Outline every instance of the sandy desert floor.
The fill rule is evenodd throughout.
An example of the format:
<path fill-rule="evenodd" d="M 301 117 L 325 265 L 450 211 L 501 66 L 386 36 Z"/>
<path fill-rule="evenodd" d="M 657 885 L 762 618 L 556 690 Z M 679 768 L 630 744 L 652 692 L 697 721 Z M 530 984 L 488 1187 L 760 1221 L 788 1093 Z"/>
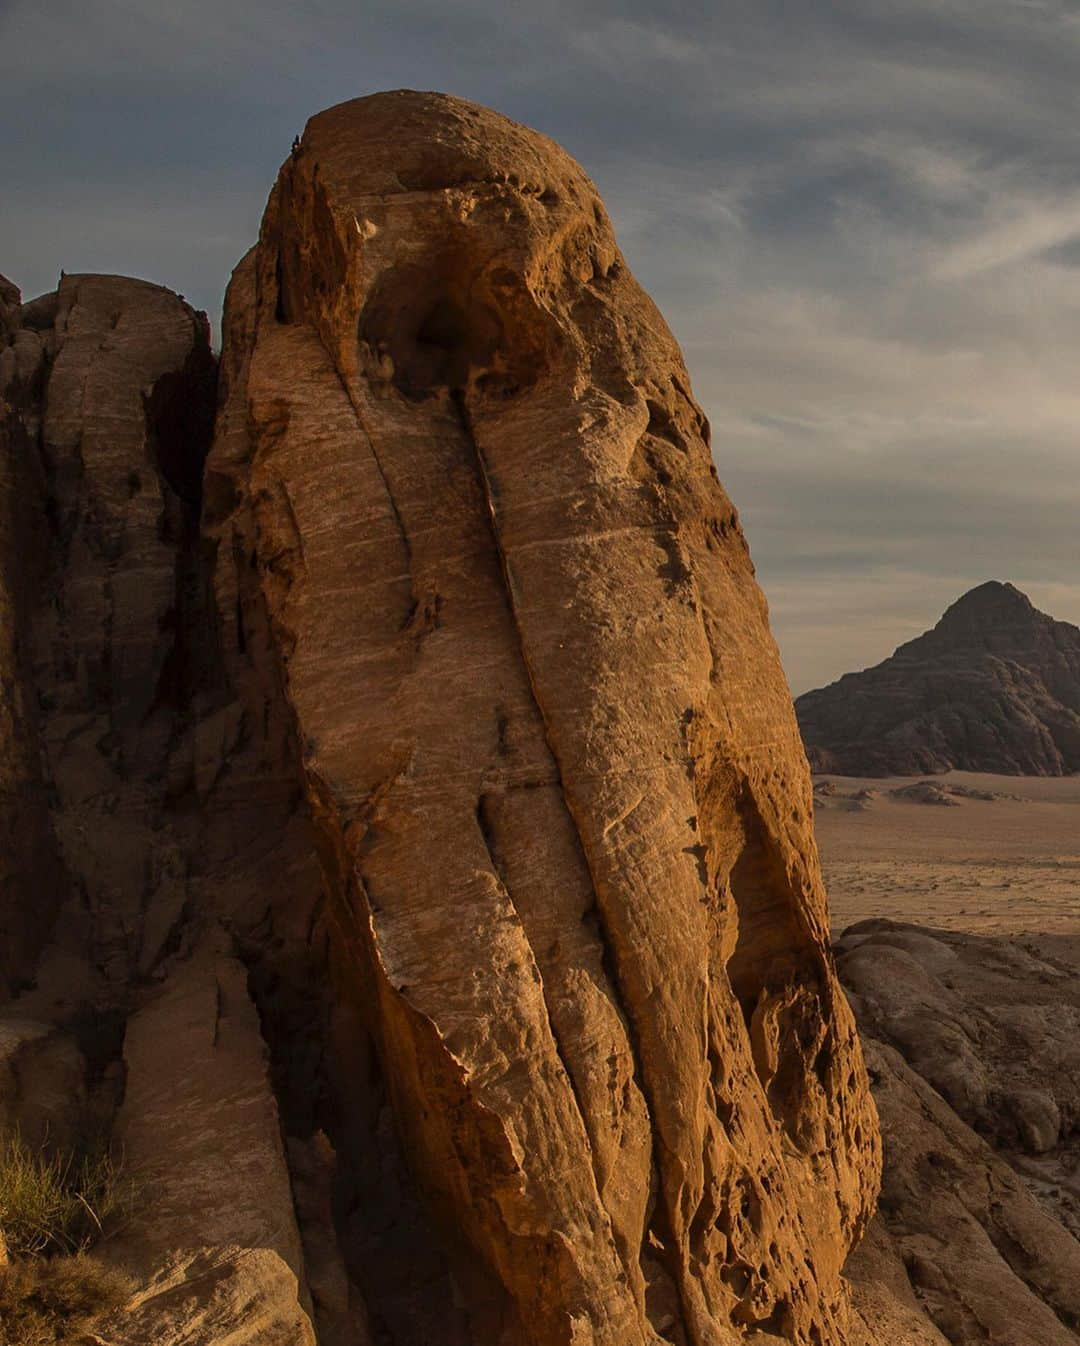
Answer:
<path fill-rule="evenodd" d="M 988 800 L 953 795 L 953 806 L 896 799 L 889 791 L 915 784 L 914 778 L 868 779 L 815 776 L 816 831 L 830 897 L 833 928 L 838 933 L 855 922 L 874 917 L 1006 937 L 1036 938 L 1080 954 L 1080 778 L 1026 778 L 957 772 L 932 778 L 937 785 L 1004 796 Z"/>

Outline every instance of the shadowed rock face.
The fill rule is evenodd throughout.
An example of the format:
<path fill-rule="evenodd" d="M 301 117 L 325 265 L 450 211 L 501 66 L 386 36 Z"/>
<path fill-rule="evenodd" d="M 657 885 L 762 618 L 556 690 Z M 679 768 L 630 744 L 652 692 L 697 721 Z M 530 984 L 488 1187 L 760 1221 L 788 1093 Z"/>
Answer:
<path fill-rule="evenodd" d="M 226 793 L 212 789 L 226 762 L 242 774 L 238 725 L 210 638 L 198 529 L 202 470 L 213 425 L 216 377 L 205 318 L 162 287 L 114 276 L 64 276 L 58 291 L 21 306 L 15 289 L 0 283 L 0 788 L 0 1139 L 16 1131 L 34 1145 L 69 1147 L 99 1132 L 111 1133 L 139 1187 L 129 1224 L 102 1249 L 137 1273 L 138 1293 L 105 1335 L 116 1346 L 154 1342 L 314 1344 L 303 1303 L 301 1251 L 265 1048 L 243 968 L 230 953 L 253 922 L 245 907 L 262 885 L 262 859 L 288 832 L 267 797 L 255 800 L 256 827 Z M 283 873 L 278 852 L 276 897 L 290 902 L 303 888 Z"/>
<path fill-rule="evenodd" d="M 1042 614 L 1013 585 L 989 582 L 970 591 L 950 607 L 932 630 L 900 647 L 881 664 L 799 697 L 795 707 L 813 769 L 852 775 L 916 774 L 960 770 L 1037 775 L 1065 775 L 1080 770 L 1080 629 Z"/>
<path fill-rule="evenodd" d="M 26 980 L 60 899 L 62 882 L 39 759 L 35 698 L 28 684 L 30 659 L 22 634 L 27 621 L 31 597 L 43 574 L 48 552 L 34 524 L 45 502 L 41 474 L 33 448 L 39 425 L 44 359 L 41 339 L 36 332 L 23 330 L 21 300 L 18 289 L 0 276 L 0 918 L 0 977 L 6 983 Z M 30 891 L 37 897 L 31 905 L 25 899 Z"/>
<path fill-rule="evenodd" d="M 556 145 L 490 112 L 444 96 L 395 93 L 347 103 L 313 118 L 271 195 L 258 246 L 237 270 L 226 305 L 222 410 L 205 480 L 225 657 L 239 685 L 254 656 L 278 667 L 328 883 L 331 978 L 353 1026 L 333 1043 L 339 1076 L 370 1038 L 416 1188 L 458 1291 L 441 1316 L 445 1342 L 735 1342 L 749 1328 L 799 1343 L 840 1343 L 847 1323 L 839 1268 L 866 1220 L 878 1177 L 878 1137 L 851 1019 L 825 948 L 825 903 L 812 834 L 809 780 L 785 683 L 736 514 L 711 468 L 707 430 L 673 337 L 627 270 L 594 187 Z M 376 1277 L 364 1289 L 374 1318 L 387 1316 Z M 436 1273 L 412 1293 L 437 1305 Z"/>
<path fill-rule="evenodd" d="M 205 321 L 166 289 L 116 276 L 64 277 L 58 291 L 21 306 L 15 288 L 0 286 L 0 584 L 3 594 L 0 652 L 4 691 L 0 714 L 3 744 L 0 869 L 0 969 L 15 987 L 32 979 L 35 955 L 75 874 L 89 907 L 113 906 L 111 939 L 124 942 L 117 894 L 151 857 L 148 841 L 117 806 L 119 782 L 140 778 L 150 795 L 162 793 L 158 783 L 183 688 L 185 633 L 181 628 L 181 540 L 197 529 L 199 484 L 213 414 L 215 374 Z"/>

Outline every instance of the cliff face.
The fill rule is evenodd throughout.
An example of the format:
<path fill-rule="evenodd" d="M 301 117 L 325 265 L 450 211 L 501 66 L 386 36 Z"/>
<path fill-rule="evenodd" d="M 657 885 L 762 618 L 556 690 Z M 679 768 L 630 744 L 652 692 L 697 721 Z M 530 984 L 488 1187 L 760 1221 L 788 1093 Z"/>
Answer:
<path fill-rule="evenodd" d="M 33 913 L 13 877 L 2 910 L 20 940 L 9 1020 L 38 1025 L 18 1053 L 48 1041 L 161 1196 L 115 1248 L 145 1287 L 109 1340 L 307 1344 L 314 1324 L 322 1346 L 733 1343 L 747 1335 L 813 1346 L 869 1341 L 849 1311 L 840 1271 L 871 1210 L 881 1165 L 878 1131 L 853 1022 L 832 968 L 807 773 L 794 715 L 737 517 L 712 468 L 707 430 L 672 335 L 627 270 L 594 187 L 556 145 L 492 113 L 444 96 L 397 93 L 347 103 L 313 119 L 272 191 L 258 245 L 237 269 L 227 298 L 216 432 L 204 467 L 212 367 L 197 316 L 167 291 L 111 278 L 75 277 L 10 320 L 4 360 L 21 360 L 7 427 L 37 496 L 1 486 L 41 542 L 41 585 L 3 559 L 22 543 L 0 538 L 0 581 L 18 588 L 4 648 L 9 825 L 26 844 L 17 863 L 56 882 Z M 50 1100 L 25 1097 L 14 1112 L 39 1117 Z"/>
<path fill-rule="evenodd" d="M 238 270 L 227 301 L 223 369 L 227 393 L 206 475 L 218 545 L 217 595 L 235 665 L 267 642 L 279 663 L 323 860 L 340 991 L 371 1038 L 412 1169 L 464 1294 L 465 1318 L 446 1340 L 557 1342 L 727 1341 L 751 1327 L 799 1342 L 842 1340 L 841 1262 L 866 1219 L 877 1176 L 878 1139 L 851 1020 L 827 955 L 824 899 L 811 830 L 811 799 L 791 705 L 737 518 L 711 467 L 707 429 L 673 338 L 626 268 L 592 184 L 555 145 L 493 114 L 447 97 L 393 93 L 346 104 L 315 117 L 273 191 L 257 248 Z"/>
<path fill-rule="evenodd" d="M 797 698 L 796 708 L 811 764 L 817 770 L 854 775 L 920 774 L 954 769 L 1015 774 L 1066 775 L 1080 769 L 1080 629 L 1042 614 L 1013 585 L 989 582 L 969 592 L 951 606 L 932 630 L 900 647 L 884 663 Z"/>

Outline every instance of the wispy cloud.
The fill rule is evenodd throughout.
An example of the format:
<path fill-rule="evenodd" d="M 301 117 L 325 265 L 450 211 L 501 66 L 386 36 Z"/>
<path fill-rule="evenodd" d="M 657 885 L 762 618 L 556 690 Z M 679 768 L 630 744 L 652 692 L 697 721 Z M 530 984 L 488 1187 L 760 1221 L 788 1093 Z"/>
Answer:
<path fill-rule="evenodd" d="M 1024 261 L 1080 236 L 1080 193 L 1065 199 L 1012 199 L 1004 207 L 1004 219 L 989 219 L 982 231 L 945 252 L 937 273 L 946 279 L 965 279 L 986 271 Z"/>
<path fill-rule="evenodd" d="M 640 0 L 558 0 L 526 10 L 482 0 L 405 0 L 379 8 L 343 0 L 187 0 L 0 0 L 0 182 L 0 267 L 32 292 L 52 283 L 60 266 L 133 270 L 164 281 L 215 311 L 229 266 L 249 244 L 277 165 L 309 113 L 336 100 L 392 86 L 441 88 L 494 105 L 560 139 L 598 181 L 631 264 L 658 301 L 686 351 L 697 391 L 713 420 L 717 462 L 743 516 L 795 690 L 875 660 L 931 622 L 962 587 L 993 575 L 1014 580 L 1050 611 L 1080 621 L 1080 390 L 1074 373 L 1080 341 L 1080 134 L 1073 111 L 1080 68 L 1080 10 L 1069 0 L 731 0 L 722 6 L 659 6 Z"/>

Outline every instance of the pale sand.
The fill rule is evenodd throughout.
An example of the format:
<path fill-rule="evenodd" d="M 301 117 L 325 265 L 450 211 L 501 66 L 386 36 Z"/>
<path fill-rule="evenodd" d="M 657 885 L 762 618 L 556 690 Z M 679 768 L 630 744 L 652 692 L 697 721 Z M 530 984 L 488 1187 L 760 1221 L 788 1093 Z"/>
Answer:
<path fill-rule="evenodd" d="M 929 926 L 1003 936 L 1063 936 L 1080 948 L 1080 775 L 1066 778 L 1018 777 L 956 772 L 928 780 L 1023 796 L 1023 800 L 963 800 L 955 807 L 890 800 L 887 790 L 911 784 L 918 778 L 859 779 L 842 777 L 814 777 L 834 782 L 838 794 L 848 795 L 865 788 L 879 793 L 864 809 L 854 809 L 837 795 L 817 805 L 816 831 L 829 893 L 834 933 L 866 918 L 883 917 Z"/>

